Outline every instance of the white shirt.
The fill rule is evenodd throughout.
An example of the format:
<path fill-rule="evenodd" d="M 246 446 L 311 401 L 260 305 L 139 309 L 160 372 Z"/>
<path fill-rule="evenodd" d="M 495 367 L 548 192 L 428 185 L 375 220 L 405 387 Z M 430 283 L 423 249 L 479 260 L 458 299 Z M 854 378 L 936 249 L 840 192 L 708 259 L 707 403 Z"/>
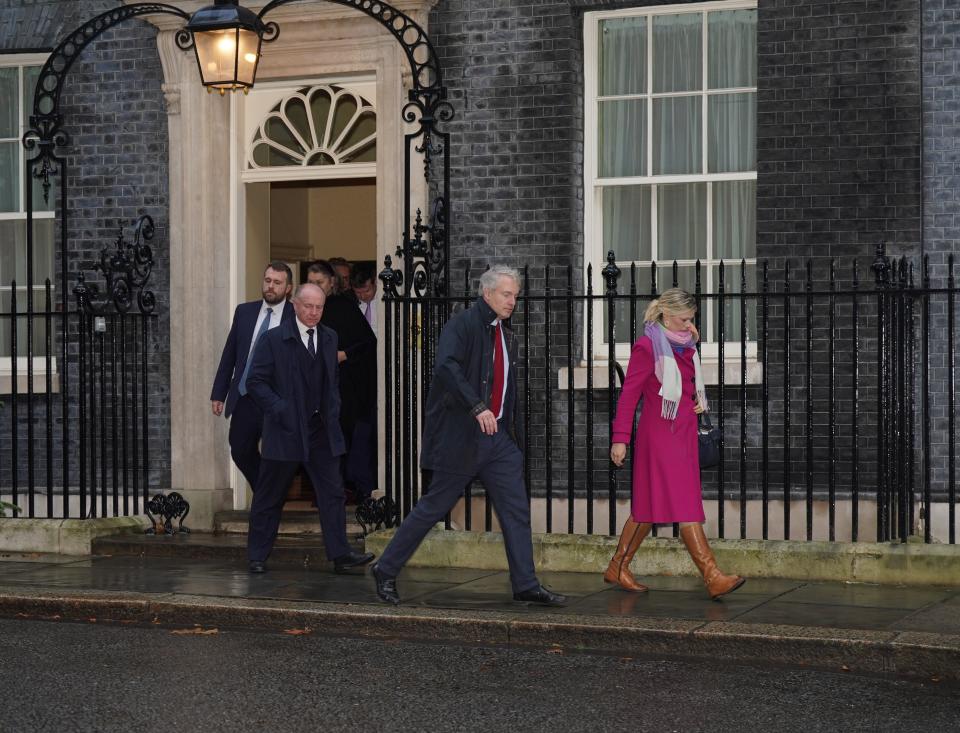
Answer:
<path fill-rule="evenodd" d="M 368 302 L 359 301 L 358 305 L 366 320 L 368 308 L 370 311 L 369 323 L 372 329 L 376 329 L 377 320 L 376 297 L 375 297 Z"/>
<path fill-rule="evenodd" d="M 311 328 L 303 324 L 297 317 L 296 322 L 301 338 L 301 340 L 305 348 L 309 351 L 309 347 L 308 345 L 310 336 L 307 332 L 309 328 L 313 331 L 313 340 L 316 353 L 319 353 L 319 324 Z"/>
<path fill-rule="evenodd" d="M 502 418 L 505 405 L 509 372 L 509 361 L 507 347 L 505 339 L 505 331 L 501 324 L 500 332 L 504 365 L 504 370 L 503 391 L 501 397 L 501 408 L 499 413 L 496 417 L 497 421 Z M 495 318 L 490 325 L 496 327 L 500 319 Z"/>
<path fill-rule="evenodd" d="M 251 341 L 250 351 L 248 353 L 248 360 L 252 354 L 253 349 L 255 345 L 255 340 L 264 320 L 267 316 L 267 308 L 272 309 L 268 330 L 272 329 L 280 325 L 286 301 L 282 301 L 274 305 L 270 304 L 263 300 L 257 320 L 255 324 Z"/>

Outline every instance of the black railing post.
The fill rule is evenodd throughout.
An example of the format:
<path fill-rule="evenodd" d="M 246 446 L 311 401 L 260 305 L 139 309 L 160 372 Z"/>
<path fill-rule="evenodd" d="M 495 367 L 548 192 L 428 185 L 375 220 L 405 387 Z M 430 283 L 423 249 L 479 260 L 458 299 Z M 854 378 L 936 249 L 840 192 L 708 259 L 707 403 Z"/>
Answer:
<path fill-rule="evenodd" d="M 621 272 L 616 263 L 615 253 L 611 250 L 607 255 L 607 262 L 602 272 L 606 287 L 605 292 L 607 312 L 608 371 L 607 380 L 608 448 L 612 443 L 612 434 L 613 419 L 616 408 L 615 402 L 616 358 L 616 309 L 617 285 Z M 608 463 L 609 535 L 617 535 L 616 508 L 617 469 L 612 462 Z"/>
<path fill-rule="evenodd" d="M 885 245 L 882 243 L 877 246 L 873 267 L 877 299 L 877 414 L 877 494 L 876 504 L 877 510 L 877 541 L 888 541 L 890 533 L 889 528 L 887 485 L 888 473 L 887 439 L 888 431 L 885 398 L 889 383 L 887 350 L 888 346 L 888 301 L 887 292 L 890 274 L 890 262 L 885 253 Z"/>

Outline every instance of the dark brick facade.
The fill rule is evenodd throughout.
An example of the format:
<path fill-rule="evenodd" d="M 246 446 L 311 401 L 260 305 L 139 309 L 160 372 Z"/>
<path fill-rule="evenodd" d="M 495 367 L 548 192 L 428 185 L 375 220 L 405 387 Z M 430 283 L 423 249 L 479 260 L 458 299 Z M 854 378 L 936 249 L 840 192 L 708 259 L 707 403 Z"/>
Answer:
<path fill-rule="evenodd" d="M 156 264 L 148 287 L 157 295 L 157 317 L 151 324 L 148 370 L 148 429 L 152 488 L 170 486 L 169 412 L 169 255 L 167 239 L 168 201 L 168 159 L 166 114 L 161 90 L 162 72 L 156 45 L 156 28 L 141 20 L 129 20 L 102 34 L 86 48 L 65 78 L 60 108 L 71 145 L 62 152 L 67 156 L 68 227 L 67 231 L 68 293 L 61 291 L 59 234 L 55 261 L 57 310 L 64 306 L 59 300 L 66 294 L 66 309 L 76 309 L 72 290 L 78 273 L 84 272 L 91 283 L 99 281 L 92 269 L 103 247 L 113 245 L 122 227 L 127 241 L 132 239 L 132 224 L 140 214 L 151 214 L 158 226 L 152 245 Z M 65 35 L 102 12 L 122 5 L 115 0 L 6 0 L 0 4 L 0 50 L 4 53 L 52 50 Z M 71 328 L 71 365 L 61 377 L 71 393 L 71 455 L 78 450 L 78 384 L 76 334 Z M 55 450 L 54 483 L 60 482 L 60 394 L 54 399 Z M 12 463 L 7 453 L 0 467 L 0 481 L 9 486 Z M 25 484 L 25 451 L 20 447 L 20 490 Z M 47 484 L 43 459 L 36 466 L 38 485 Z M 9 445 L 10 421 L 0 421 L 4 445 Z M 133 409 L 129 400 L 119 405 L 120 413 L 126 412 L 129 427 Z M 45 415 L 45 398 L 37 399 L 36 414 Z M 84 409 L 103 410 L 98 398 Z M 105 390 L 108 401 L 112 386 L 107 376 Z M 71 475 L 70 485 L 75 487 L 80 479 Z M 26 417 L 21 397 L 20 415 Z M 27 431 L 20 425 L 21 441 Z M 58 211 L 58 224 L 63 222 L 62 212 Z M 44 431 L 42 419 L 36 431 Z"/>

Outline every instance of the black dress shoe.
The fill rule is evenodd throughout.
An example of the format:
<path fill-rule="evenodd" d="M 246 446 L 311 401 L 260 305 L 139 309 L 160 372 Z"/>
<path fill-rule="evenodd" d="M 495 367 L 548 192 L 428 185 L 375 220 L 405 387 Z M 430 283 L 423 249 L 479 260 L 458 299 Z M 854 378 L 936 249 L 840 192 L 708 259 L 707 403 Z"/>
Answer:
<path fill-rule="evenodd" d="M 249 572 L 253 574 L 262 574 L 267 572 L 265 562 L 261 561 L 249 561 Z"/>
<path fill-rule="evenodd" d="M 341 573 L 351 568 L 362 566 L 367 564 L 373 560 L 375 556 L 373 553 L 356 553 L 351 551 L 347 554 L 334 559 L 334 572 Z"/>
<path fill-rule="evenodd" d="M 567 597 L 553 592 L 541 585 L 536 587 L 522 592 L 514 593 L 514 600 L 520 602 L 537 604 L 549 606 L 563 606 L 567 601 Z"/>
<path fill-rule="evenodd" d="M 375 582 L 376 592 L 378 596 L 382 601 L 396 605 L 400 603 L 400 599 L 396 585 L 396 578 L 387 576 L 381 572 L 377 564 L 374 564 L 371 569 Z"/>

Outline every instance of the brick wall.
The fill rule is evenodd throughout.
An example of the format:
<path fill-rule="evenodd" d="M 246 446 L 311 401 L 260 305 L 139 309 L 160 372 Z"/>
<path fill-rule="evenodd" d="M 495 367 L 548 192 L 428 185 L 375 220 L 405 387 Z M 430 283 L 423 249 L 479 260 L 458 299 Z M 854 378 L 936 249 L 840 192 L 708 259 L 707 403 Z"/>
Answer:
<path fill-rule="evenodd" d="M 157 295 L 157 319 L 151 324 L 148 369 L 148 445 L 151 469 L 150 484 L 154 489 L 169 486 L 170 466 L 169 435 L 169 261 L 167 241 L 167 207 L 168 163 L 166 116 L 161 89 L 162 77 L 154 27 L 141 20 L 129 20 L 100 35 L 84 51 L 65 78 L 60 107 L 71 146 L 59 152 L 67 156 L 68 225 L 67 229 L 68 293 L 61 292 L 59 232 L 55 266 L 58 302 L 66 294 L 66 309 L 76 308 L 72 290 L 78 273 L 84 272 L 90 282 L 100 281 L 92 269 L 103 247 L 113 245 L 122 227 L 127 241 L 132 241 L 132 226 L 139 214 L 151 214 L 158 225 L 152 248 L 156 262 L 148 287 Z M 0 49 L 7 53 L 22 50 L 50 50 L 68 33 L 104 11 L 122 5 L 114 0 L 28 0 L 0 3 Z M 76 461 L 79 416 L 76 326 L 70 330 L 72 364 L 65 370 L 60 364 L 61 378 L 70 391 L 70 453 Z M 62 481 L 60 462 L 60 394 L 54 395 L 54 483 Z M 110 373 L 105 382 L 106 403 L 100 404 L 98 380 L 96 399 L 85 406 L 86 411 L 112 409 Z M 0 467 L 0 482 L 9 485 L 12 462 L 5 459 Z M 120 401 L 118 412 L 127 415 L 128 431 L 133 412 L 130 401 Z M 38 484 L 46 485 L 45 462 L 41 459 L 36 467 Z M 20 483 L 24 483 L 26 451 L 20 450 Z M 46 401 L 38 398 L 35 413 L 45 417 Z M 8 438 L 12 426 L 0 422 L 0 431 Z M 71 475 L 70 486 L 77 486 L 79 476 Z M 107 418 L 108 433 L 112 433 L 112 417 Z M 129 440 L 127 448 L 132 457 L 134 448 Z M 143 404 L 138 402 L 139 416 L 143 416 Z M 20 435 L 25 436 L 25 425 L 19 425 Z M 58 226 L 63 220 L 62 212 L 58 211 Z M 42 421 L 37 431 L 46 431 Z M 101 456 L 90 454 L 98 463 Z"/>

